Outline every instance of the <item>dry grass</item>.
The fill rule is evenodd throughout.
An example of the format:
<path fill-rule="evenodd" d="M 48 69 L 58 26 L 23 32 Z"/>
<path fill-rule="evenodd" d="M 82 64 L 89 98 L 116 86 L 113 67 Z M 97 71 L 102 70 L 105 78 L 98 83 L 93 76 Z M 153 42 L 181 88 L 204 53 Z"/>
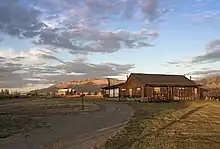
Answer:
<path fill-rule="evenodd" d="M 45 121 L 42 119 L 45 117 L 53 115 L 64 114 L 78 114 L 79 112 L 84 112 L 95 111 L 100 110 L 100 106 L 96 105 L 91 102 L 87 101 L 85 105 L 85 110 L 83 111 L 81 109 L 81 102 L 80 100 L 62 99 L 48 99 L 28 100 L 24 100 L 18 99 L 20 100 L 6 100 L 0 101 L 0 139 L 2 138 L 6 138 L 12 135 L 17 133 L 26 132 L 32 129 L 44 127 L 49 127 Z"/>
<path fill-rule="evenodd" d="M 196 102 L 181 102 L 169 103 L 133 104 L 132 105 L 136 111 L 135 116 L 123 130 L 111 139 L 106 142 L 101 148 L 109 148 L 120 149 L 124 148 L 141 149 L 176 149 L 174 148 L 183 149 L 201 149 L 214 149 L 220 148 L 220 103 L 216 102 L 203 102 L 200 101 Z"/>

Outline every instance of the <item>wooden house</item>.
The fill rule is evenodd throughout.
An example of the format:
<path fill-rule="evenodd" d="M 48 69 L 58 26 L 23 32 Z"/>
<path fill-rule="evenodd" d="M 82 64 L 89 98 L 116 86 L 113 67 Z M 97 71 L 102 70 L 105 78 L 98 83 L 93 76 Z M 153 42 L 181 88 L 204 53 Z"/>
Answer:
<path fill-rule="evenodd" d="M 152 100 L 163 99 L 167 99 L 188 100 L 199 99 L 201 94 L 200 93 L 200 86 L 202 86 L 195 83 L 195 82 L 187 78 L 183 75 L 178 75 L 158 74 L 149 74 L 135 73 L 131 73 L 124 85 L 123 88 L 123 92 L 121 92 L 121 96 L 128 97 L 137 97 L 144 98 Z"/>
<path fill-rule="evenodd" d="M 106 98 L 107 97 L 136 98 L 141 98 L 144 100 L 192 100 L 199 99 L 202 95 L 200 88 L 201 85 L 197 84 L 183 75 L 179 75 L 157 74 L 151 74 L 135 73 L 131 73 L 127 80 L 124 84 L 115 85 L 103 88 L 105 93 Z"/>

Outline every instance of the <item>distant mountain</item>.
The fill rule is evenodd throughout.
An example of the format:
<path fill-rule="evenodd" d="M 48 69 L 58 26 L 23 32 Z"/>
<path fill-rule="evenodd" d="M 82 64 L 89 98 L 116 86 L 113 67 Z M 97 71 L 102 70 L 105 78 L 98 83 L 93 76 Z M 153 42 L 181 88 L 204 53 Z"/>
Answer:
<path fill-rule="evenodd" d="M 67 82 L 63 82 L 56 84 L 56 87 L 59 88 L 66 88 L 70 85 L 77 85 L 91 83 L 95 84 L 99 86 L 107 86 L 108 84 L 108 79 L 106 78 L 90 78 L 92 79 L 78 80 L 72 80 Z M 112 78 L 110 78 L 110 83 L 111 85 L 118 84 L 126 81 L 124 80 L 120 80 Z"/>
<path fill-rule="evenodd" d="M 51 93 L 49 92 L 55 93 L 58 89 L 65 88 L 72 88 L 76 87 L 79 90 L 84 90 L 82 89 L 91 90 L 97 90 L 102 87 L 108 86 L 108 85 L 110 81 L 110 85 L 112 85 L 122 83 L 126 81 L 124 80 L 120 80 L 112 78 L 108 79 L 109 78 L 90 78 L 92 79 L 78 80 L 73 80 L 66 82 L 62 82 L 54 85 L 50 87 L 36 90 L 30 92 L 47 93 Z"/>
<path fill-rule="evenodd" d="M 206 77 L 196 81 L 195 82 L 201 85 L 203 86 L 201 87 L 208 89 L 210 91 L 210 95 L 215 96 L 220 96 L 220 76 L 209 76 L 211 77 Z"/>
<path fill-rule="evenodd" d="M 210 77 L 206 77 L 202 79 L 195 81 L 198 83 L 202 85 L 203 87 L 208 88 L 220 88 L 220 76 L 212 76 Z"/>
<path fill-rule="evenodd" d="M 29 92 L 31 93 L 33 93 L 38 92 L 36 93 L 41 94 L 45 93 L 46 94 L 51 92 L 54 93 L 60 88 L 56 87 L 56 85 L 54 85 L 47 88 L 44 88 L 31 91 Z"/>

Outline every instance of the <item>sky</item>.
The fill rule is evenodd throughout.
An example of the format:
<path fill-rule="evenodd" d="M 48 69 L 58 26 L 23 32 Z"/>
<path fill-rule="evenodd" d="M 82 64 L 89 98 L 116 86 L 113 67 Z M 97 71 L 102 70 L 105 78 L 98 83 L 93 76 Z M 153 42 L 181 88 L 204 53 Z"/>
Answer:
<path fill-rule="evenodd" d="M 6 0 L 1 0 L 0 7 L 0 88 L 7 88 L 19 90 L 30 90 L 49 86 L 56 83 L 69 80 L 105 77 L 111 77 L 123 79 L 132 72 L 144 73 L 177 74 L 191 76 L 194 78 L 200 78 L 209 75 L 213 75 L 220 74 L 220 6 L 220 0 L 109 0 Z"/>

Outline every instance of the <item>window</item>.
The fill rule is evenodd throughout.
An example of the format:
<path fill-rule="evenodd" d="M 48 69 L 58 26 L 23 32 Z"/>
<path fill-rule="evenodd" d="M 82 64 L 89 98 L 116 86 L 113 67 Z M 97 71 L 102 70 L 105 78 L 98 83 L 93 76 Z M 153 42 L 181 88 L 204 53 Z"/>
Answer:
<path fill-rule="evenodd" d="M 105 92 L 108 96 L 109 93 L 109 90 L 105 90 Z"/>
<path fill-rule="evenodd" d="M 136 96 L 141 95 L 141 88 L 137 88 L 136 91 L 136 95 L 138 95 Z"/>
<path fill-rule="evenodd" d="M 160 93 L 160 87 L 154 87 L 154 92 L 156 93 Z"/>

